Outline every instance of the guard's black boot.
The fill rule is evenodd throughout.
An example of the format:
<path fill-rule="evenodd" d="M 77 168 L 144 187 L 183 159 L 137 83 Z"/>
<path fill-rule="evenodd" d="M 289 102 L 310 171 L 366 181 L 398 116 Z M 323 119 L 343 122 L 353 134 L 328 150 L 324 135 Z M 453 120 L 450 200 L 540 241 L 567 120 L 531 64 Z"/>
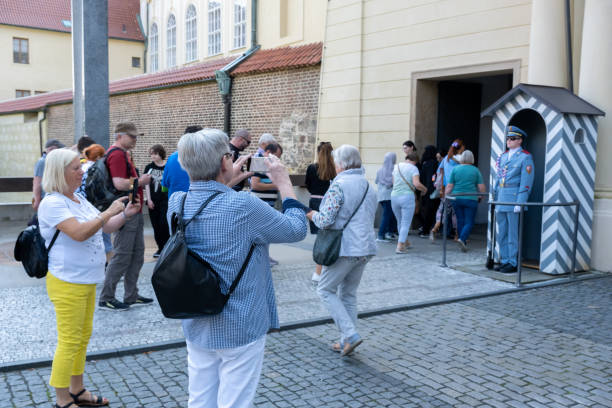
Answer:
<path fill-rule="evenodd" d="M 517 271 L 517 267 L 512 265 L 508 263 L 509 264 L 505 264 L 500 270 L 501 273 L 512 273 Z"/>
<path fill-rule="evenodd" d="M 497 265 L 494 268 L 495 271 L 499 271 L 507 265 L 511 265 L 507 263 L 501 264 L 501 263 Z"/>

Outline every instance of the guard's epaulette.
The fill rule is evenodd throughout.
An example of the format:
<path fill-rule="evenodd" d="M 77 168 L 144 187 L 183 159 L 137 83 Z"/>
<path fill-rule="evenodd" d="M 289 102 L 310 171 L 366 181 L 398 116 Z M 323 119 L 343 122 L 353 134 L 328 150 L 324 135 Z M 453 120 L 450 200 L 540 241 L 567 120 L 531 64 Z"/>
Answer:
<path fill-rule="evenodd" d="M 530 155 L 530 154 L 526 149 L 522 149 L 522 152 L 527 154 Z"/>

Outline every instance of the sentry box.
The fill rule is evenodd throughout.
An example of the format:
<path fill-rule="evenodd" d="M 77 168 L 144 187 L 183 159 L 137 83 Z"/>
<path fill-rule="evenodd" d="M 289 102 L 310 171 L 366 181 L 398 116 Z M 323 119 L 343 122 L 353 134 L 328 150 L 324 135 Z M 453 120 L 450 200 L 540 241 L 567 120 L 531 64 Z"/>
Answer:
<path fill-rule="evenodd" d="M 597 141 L 597 117 L 605 113 L 564 88 L 525 84 L 519 84 L 481 113 L 481 117 L 492 117 L 491 166 L 490 186 L 496 177 L 495 163 L 498 156 L 505 151 L 505 131 L 508 125 L 517 126 L 529 134 L 522 147 L 532 154 L 535 165 L 535 179 L 528 202 L 558 203 L 579 202 L 578 227 L 577 233 L 575 270 L 588 270 L 590 262 Z M 572 255 L 574 242 L 575 206 L 549 207 L 530 206 L 525 208 L 522 243 L 523 265 L 536 268 L 545 273 L 554 275 L 568 273 L 573 265 Z M 499 247 L 495 247 L 495 259 L 499 258 Z"/>

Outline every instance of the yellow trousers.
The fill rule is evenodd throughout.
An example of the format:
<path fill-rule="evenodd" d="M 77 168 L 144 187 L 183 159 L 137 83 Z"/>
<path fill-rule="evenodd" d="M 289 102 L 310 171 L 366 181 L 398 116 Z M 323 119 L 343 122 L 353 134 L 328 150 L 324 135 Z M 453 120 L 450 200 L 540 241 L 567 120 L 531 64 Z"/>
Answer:
<path fill-rule="evenodd" d="M 49 384 L 56 388 L 69 388 L 71 376 L 83 374 L 85 365 L 87 347 L 92 331 L 95 306 L 96 284 L 76 284 L 63 281 L 48 273 L 46 277 L 46 285 L 48 296 L 54 305 L 56 316 L 58 339 L 57 347 L 54 356 Z"/>

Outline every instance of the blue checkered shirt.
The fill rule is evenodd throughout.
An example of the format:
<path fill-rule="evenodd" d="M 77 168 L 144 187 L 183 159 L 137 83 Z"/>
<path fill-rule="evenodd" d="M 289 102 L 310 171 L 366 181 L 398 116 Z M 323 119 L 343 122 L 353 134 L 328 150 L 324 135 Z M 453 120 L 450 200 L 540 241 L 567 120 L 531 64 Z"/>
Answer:
<path fill-rule="evenodd" d="M 178 213 L 183 194 L 187 194 L 183 219 L 188 220 L 206 199 L 216 191 L 224 192 L 211 201 L 207 207 L 187 226 L 185 233 L 188 247 L 208 262 L 221 277 L 221 291 L 226 294 L 248 254 L 251 244 L 255 242 L 255 249 L 243 276 L 222 312 L 217 315 L 183 320 L 183 329 L 186 340 L 207 349 L 223 349 L 240 347 L 261 338 L 270 329 L 279 327 L 274 290 L 269 261 L 268 247 L 270 243 L 296 242 L 305 238 L 307 231 L 307 221 L 303 210 L 298 208 L 287 208 L 282 214 L 258 198 L 246 192 L 237 192 L 226 186 L 215 181 L 191 182 L 188 193 L 176 192 L 170 198 L 167 212 L 169 224 L 172 213 Z"/>

